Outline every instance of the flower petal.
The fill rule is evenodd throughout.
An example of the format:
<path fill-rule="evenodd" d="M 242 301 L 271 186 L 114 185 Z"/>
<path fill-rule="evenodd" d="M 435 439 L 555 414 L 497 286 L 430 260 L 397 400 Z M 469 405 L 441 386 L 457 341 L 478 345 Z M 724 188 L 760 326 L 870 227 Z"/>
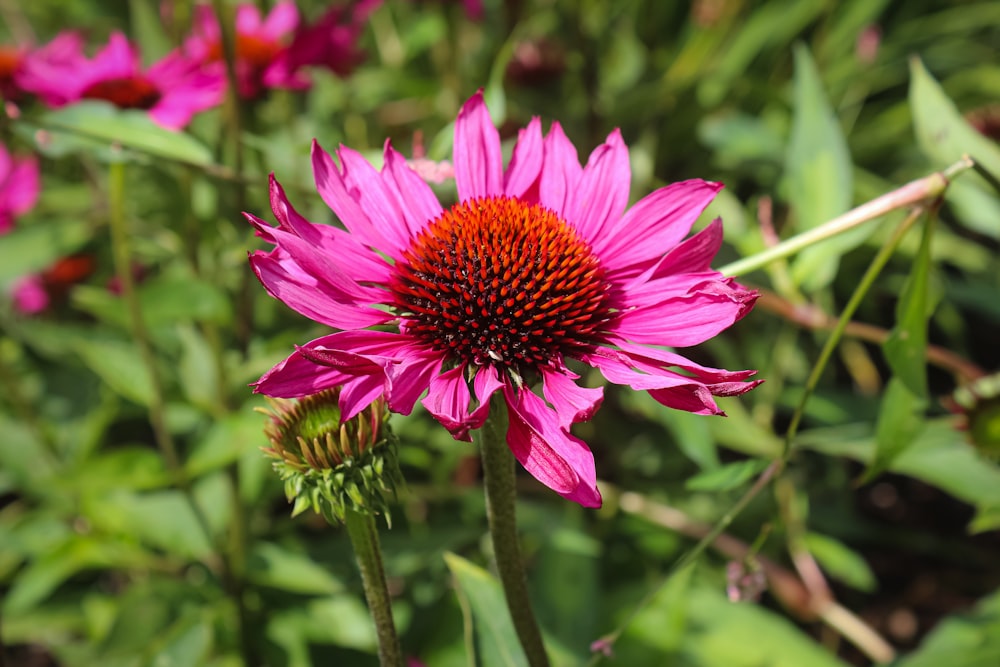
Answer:
<path fill-rule="evenodd" d="M 657 190 L 640 200 L 630 208 L 612 232 L 593 239 L 592 246 L 607 270 L 637 273 L 661 257 L 685 237 L 693 224 L 721 188 L 721 184 L 697 180 L 689 180 L 671 184 Z"/>
<path fill-rule="evenodd" d="M 596 482 L 596 470 L 593 455 L 584 442 L 560 429 L 558 415 L 537 396 L 527 389 L 517 390 L 505 383 L 503 390 L 508 407 L 509 423 L 507 435 L 507 443 L 517 459 L 526 470 L 542 483 L 563 497 L 578 503 L 585 507 L 601 507 L 602 501 Z"/>
<path fill-rule="evenodd" d="M 523 198 L 530 188 L 535 185 L 542 167 L 544 150 L 540 119 L 534 116 L 526 128 L 519 130 L 518 139 L 513 151 L 509 165 L 504 175 L 504 194 L 517 198 Z"/>
<path fill-rule="evenodd" d="M 455 123 L 454 154 L 454 162 L 459 200 L 466 201 L 473 198 L 499 195 L 504 193 L 503 172 L 503 161 L 499 134 L 492 122 L 485 104 L 481 89 L 465 103 L 459 113 Z"/>
<path fill-rule="evenodd" d="M 574 423 L 591 419 L 603 401 L 603 388 L 584 388 L 579 386 L 574 382 L 579 376 L 567 370 L 557 371 L 543 368 L 541 372 L 543 380 L 543 393 L 547 401 L 551 404 L 558 416 L 560 428 L 568 431 L 570 426 Z"/>
<path fill-rule="evenodd" d="M 420 402 L 457 440 L 472 441 L 469 432 L 473 427 L 467 423 L 471 396 L 465 376 L 466 366 L 463 364 L 432 378 L 427 396 Z"/>
<path fill-rule="evenodd" d="M 631 174 L 628 151 L 621 137 L 620 131 L 616 129 L 608 137 L 605 143 L 592 152 L 584 169 L 578 187 L 569 193 L 570 204 L 566 213 L 567 220 L 589 241 L 595 241 L 607 235 L 612 226 L 618 225 L 628 203 Z"/>
<path fill-rule="evenodd" d="M 553 122 L 550 130 L 544 141 L 544 165 L 541 172 L 539 187 L 539 199 L 541 204 L 564 216 L 569 204 L 572 200 L 583 171 L 579 163 L 576 149 L 566 136 L 558 122 Z"/>
<path fill-rule="evenodd" d="M 390 190 L 398 193 L 400 199 L 398 208 L 403 211 L 409 237 L 414 237 L 422 231 L 428 223 L 441 215 L 443 211 L 440 203 L 428 184 L 406 163 L 406 159 L 389 145 L 386 140 L 384 155 L 385 164 L 382 175 Z"/>

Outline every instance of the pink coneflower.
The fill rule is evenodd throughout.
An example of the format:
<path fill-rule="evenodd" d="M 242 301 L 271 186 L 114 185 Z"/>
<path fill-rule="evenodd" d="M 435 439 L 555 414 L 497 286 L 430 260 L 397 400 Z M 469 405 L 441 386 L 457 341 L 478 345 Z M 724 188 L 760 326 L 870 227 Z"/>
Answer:
<path fill-rule="evenodd" d="M 254 215 L 246 214 L 262 238 L 276 247 L 250 254 L 251 265 L 268 292 L 308 318 L 340 330 L 307 343 L 267 373 L 254 385 L 257 392 L 276 397 L 299 397 L 340 385 L 344 420 L 384 394 L 392 411 L 408 414 L 425 391 L 422 404 L 459 440 L 484 424 L 494 394 L 505 401 L 509 418 L 507 442 L 518 461 L 537 479 L 561 495 L 590 508 L 601 505 L 593 456 L 586 444 L 569 433 L 571 424 L 591 418 L 603 398 L 603 389 L 579 387 L 566 361 L 573 359 L 598 369 L 609 381 L 645 391 L 666 406 L 701 414 L 722 414 L 713 397 L 743 394 L 758 383 L 745 381 L 755 372 L 706 368 L 660 346 L 688 347 L 713 337 L 748 313 L 757 295 L 708 267 L 722 242 L 721 220 L 684 241 L 695 220 L 722 186 L 697 179 L 656 190 L 626 211 L 631 177 L 627 149 L 616 129 L 581 168 L 576 151 L 556 122 L 544 138 L 537 117 L 521 130 L 509 165 L 503 166 L 500 139 L 479 92 L 466 103 L 456 119 L 454 154 L 458 203 L 445 210 L 427 185 L 387 143 L 381 173 L 348 147 L 338 150 L 340 166 L 315 143 L 312 158 L 318 192 L 347 229 L 310 223 L 294 210 L 276 180 L 271 181 L 271 207 L 280 225 L 275 229 Z"/>
<path fill-rule="evenodd" d="M 0 235 L 12 230 L 16 218 L 33 208 L 38 199 L 40 182 L 38 164 L 34 157 L 16 158 L 9 153 L 4 145 L 0 143 Z"/>
<path fill-rule="evenodd" d="M 236 7 L 235 20 L 236 42 L 236 70 L 240 96 L 248 99 L 258 97 L 265 89 L 274 88 L 300 89 L 309 86 L 309 80 L 289 58 L 289 47 L 301 20 L 294 0 L 284 0 L 276 4 L 266 18 L 262 18 L 257 6 L 252 3 L 241 3 Z M 224 55 L 219 22 L 211 6 L 198 4 L 195 9 L 193 33 L 185 42 L 185 52 L 217 75 L 224 75 Z"/>
<path fill-rule="evenodd" d="M 50 68 L 63 67 L 75 62 L 81 57 L 83 39 L 77 32 L 62 32 L 47 44 L 36 49 L 29 46 L 0 45 L 0 93 L 5 99 L 17 101 L 26 93 L 34 93 L 34 83 L 36 78 L 32 73 Z"/>
<path fill-rule="evenodd" d="M 142 67 L 139 54 L 129 43 L 124 34 L 112 33 L 107 45 L 91 59 L 81 57 L 68 65 L 59 67 L 31 67 L 28 73 L 33 89 L 52 106 L 59 106 L 85 99 L 105 100 L 120 108 L 145 110 L 156 123 L 168 129 L 182 129 L 196 113 L 218 105 L 224 93 L 224 80 L 217 76 L 200 70 L 198 63 L 185 57 L 176 50 L 146 69 Z"/>
<path fill-rule="evenodd" d="M 347 76 L 364 59 L 364 52 L 358 48 L 357 43 L 370 15 L 382 4 L 382 0 L 353 0 L 346 4 L 331 7 L 315 21 L 298 29 L 289 48 L 289 59 L 291 67 L 314 66 L 326 67 L 339 76 Z"/>

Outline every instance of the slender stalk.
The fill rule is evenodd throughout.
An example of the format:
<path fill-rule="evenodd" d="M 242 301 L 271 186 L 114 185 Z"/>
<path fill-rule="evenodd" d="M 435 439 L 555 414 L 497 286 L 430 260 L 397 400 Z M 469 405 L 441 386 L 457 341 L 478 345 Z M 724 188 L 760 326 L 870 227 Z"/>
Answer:
<path fill-rule="evenodd" d="M 480 444 L 483 467 L 488 519 L 496 564 L 514 626 L 531 667 L 547 667 L 549 663 L 540 631 L 531 605 L 516 523 L 516 493 L 515 460 L 506 443 L 507 413 L 504 400 L 493 397 L 488 419 L 475 438 Z"/>
<path fill-rule="evenodd" d="M 133 278 L 130 238 L 124 207 L 125 197 L 125 172 L 123 162 L 112 162 L 109 168 L 109 185 L 108 189 L 112 253 L 116 272 L 121 288 L 121 296 L 126 305 L 132 337 L 139 351 L 142 362 L 149 374 L 152 391 L 149 409 L 150 423 L 155 441 L 164 458 L 165 462 L 188 501 L 195 516 L 208 542 L 212 543 L 211 531 L 205 515 L 194 498 L 189 481 L 181 463 L 176 445 L 166 424 L 166 404 L 162 380 L 143 317 Z"/>
<path fill-rule="evenodd" d="M 941 195 L 947 187 L 950 179 L 962 171 L 975 167 L 975 163 L 967 157 L 944 170 L 913 181 L 897 189 L 859 206 L 836 218 L 757 253 L 721 267 L 718 271 L 728 276 L 742 275 L 761 268 L 776 260 L 788 257 L 808 247 L 893 211 L 910 206 Z"/>
<path fill-rule="evenodd" d="M 363 513 L 348 509 L 345 515 L 345 523 L 356 557 L 369 610 L 375 624 L 378 641 L 378 654 L 382 667 L 404 667 L 405 663 L 396 632 L 392 612 L 391 601 L 387 585 L 375 519 L 371 514 Z"/>

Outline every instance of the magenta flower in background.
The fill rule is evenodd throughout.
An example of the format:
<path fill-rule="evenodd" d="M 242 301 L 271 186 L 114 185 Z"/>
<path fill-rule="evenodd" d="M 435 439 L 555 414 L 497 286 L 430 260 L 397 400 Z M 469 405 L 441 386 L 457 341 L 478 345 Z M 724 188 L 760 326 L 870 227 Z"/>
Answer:
<path fill-rule="evenodd" d="M 12 304 L 15 310 L 24 315 L 36 315 L 46 310 L 50 304 L 50 298 L 41 275 L 37 274 L 29 274 L 16 280 L 11 289 Z"/>
<path fill-rule="evenodd" d="M 122 33 L 114 32 L 106 45 L 91 60 L 81 56 L 68 64 L 41 68 L 32 67 L 28 72 L 33 90 L 51 105 L 56 107 L 86 99 L 105 100 L 120 108 L 146 110 L 153 121 L 167 129 L 178 130 L 187 125 L 195 114 L 220 104 L 224 94 L 224 80 L 218 76 L 202 71 L 197 63 L 174 51 L 147 69 L 141 65 L 140 56 Z"/>
<path fill-rule="evenodd" d="M 313 23 L 299 28 L 289 48 L 289 61 L 291 67 L 314 66 L 326 67 L 341 77 L 347 76 L 364 59 L 364 52 L 359 49 L 357 44 L 370 15 L 382 4 L 382 0 L 355 0 L 346 4 L 331 7 Z"/>
<path fill-rule="evenodd" d="M 305 316 L 341 331 L 310 341 L 261 377 L 254 391 L 276 397 L 298 397 L 340 385 L 343 418 L 347 420 L 383 394 L 394 412 L 408 414 L 419 400 L 456 438 L 465 440 L 485 421 L 492 396 L 503 397 L 510 418 L 506 441 L 520 463 L 541 482 L 564 497 L 591 508 L 601 505 L 593 455 L 584 442 L 570 434 L 571 424 L 591 418 L 603 399 L 603 389 L 581 387 L 566 362 L 572 358 L 599 370 L 609 381 L 643 390 L 665 406 L 700 414 L 722 414 L 713 397 L 739 395 L 756 386 L 752 371 L 729 371 L 701 366 L 666 348 L 697 345 L 725 329 L 748 313 L 757 295 L 709 268 L 722 242 L 721 220 L 685 240 L 692 225 L 722 185 L 693 179 L 656 190 L 626 211 L 631 176 L 627 149 L 616 129 L 581 168 L 575 149 L 556 122 L 544 137 L 537 117 L 521 130 L 509 164 L 504 168 L 500 140 L 479 92 L 465 104 L 456 121 L 453 159 L 459 203 L 445 210 L 427 185 L 387 143 L 382 171 L 377 171 L 354 150 L 339 148 L 339 165 L 315 143 L 312 158 L 318 192 L 347 229 L 310 223 L 295 211 L 272 176 L 270 204 L 279 224 L 276 228 L 247 213 L 258 234 L 275 248 L 250 254 L 250 264 L 269 293 Z"/>
<path fill-rule="evenodd" d="M 236 8 L 236 70 L 240 96 L 249 99 L 257 97 L 270 88 L 302 89 L 309 86 L 309 80 L 289 58 L 289 47 L 301 21 L 294 0 L 284 0 L 275 4 L 266 18 L 262 18 L 257 6 L 251 2 L 240 3 Z M 195 7 L 193 33 L 185 42 L 185 53 L 218 76 L 225 77 L 224 54 L 219 23 L 211 6 L 202 4 Z"/>
<path fill-rule="evenodd" d="M 0 93 L 5 99 L 18 101 L 24 93 L 36 93 L 34 84 L 38 79 L 38 73 L 50 68 L 64 67 L 73 63 L 82 58 L 82 37 L 76 32 L 62 32 L 46 45 L 36 48 L 23 46 L 0 45 Z"/>
<path fill-rule="evenodd" d="M 40 186 L 39 168 L 35 157 L 15 158 L 9 153 L 4 145 L 0 143 L 0 235 L 9 232 L 13 227 L 16 218 L 33 208 L 38 198 Z"/>

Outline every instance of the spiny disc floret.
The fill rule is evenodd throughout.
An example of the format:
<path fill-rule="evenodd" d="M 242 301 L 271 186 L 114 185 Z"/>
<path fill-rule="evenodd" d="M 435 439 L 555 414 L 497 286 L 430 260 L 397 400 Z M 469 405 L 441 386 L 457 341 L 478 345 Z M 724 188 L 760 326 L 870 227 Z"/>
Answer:
<path fill-rule="evenodd" d="M 460 202 L 429 224 L 414 240 L 397 267 L 391 286 L 395 307 L 405 321 L 407 331 L 450 355 L 453 360 L 480 365 L 493 365 L 520 374 L 546 366 L 562 364 L 562 357 L 590 348 L 601 340 L 601 333 L 610 316 L 609 291 L 600 262 L 576 230 L 549 209 L 509 197 L 487 197 Z"/>

